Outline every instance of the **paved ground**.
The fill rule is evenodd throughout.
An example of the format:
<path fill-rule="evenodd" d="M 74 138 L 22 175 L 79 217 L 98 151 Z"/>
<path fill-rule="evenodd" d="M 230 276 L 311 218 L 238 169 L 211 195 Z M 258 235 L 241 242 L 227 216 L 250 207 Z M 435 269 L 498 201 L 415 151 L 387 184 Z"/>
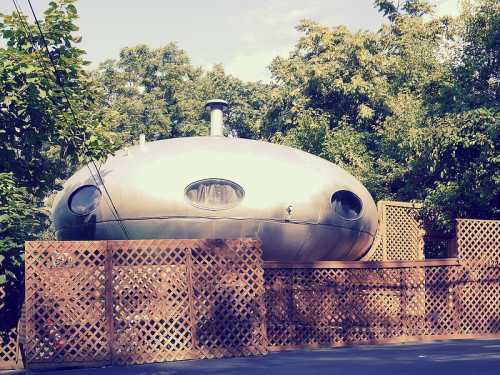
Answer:
<path fill-rule="evenodd" d="M 299 350 L 270 354 L 266 356 L 215 360 L 200 360 L 173 362 L 161 364 L 120 367 L 110 367 L 94 369 L 80 369 L 57 371 L 45 371 L 39 374 L 55 373 L 63 375 L 181 375 L 214 374 L 231 375 L 235 374 L 248 375 L 266 375 L 270 374 L 287 375 L 311 374 L 346 375 L 416 374 L 420 375 L 437 374 L 441 375 L 476 374 L 491 374 L 500 375 L 500 340 L 458 340 L 420 344 L 412 344 L 377 346 L 364 346 L 349 348 L 341 348 L 306 350 Z"/>

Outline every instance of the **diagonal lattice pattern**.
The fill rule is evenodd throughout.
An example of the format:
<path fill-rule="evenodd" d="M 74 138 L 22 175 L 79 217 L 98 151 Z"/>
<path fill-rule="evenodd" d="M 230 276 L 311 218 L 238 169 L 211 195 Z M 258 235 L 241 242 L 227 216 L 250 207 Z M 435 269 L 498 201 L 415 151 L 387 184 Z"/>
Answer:
<path fill-rule="evenodd" d="M 20 367 L 20 363 L 21 359 L 19 355 L 18 347 L 17 334 L 17 330 L 14 328 L 7 331 L 0 331 L 0 370 L 15 369 Z"/>
<path fill-rule="evenodd" d="M 26 340 L 25 345 L 26 359 L 28 363 L 43 363 L 106 362 L 110 360 L 109 339 L 110 334 L 105 311 L 105 266 L 107 251 L 105 242 L 70 242 L 40 241 L 42 242 L 26 242 Z"/>
<path fill-rule="evenodd" d="M 26 330 L 25 348 L 28 364 L 122 363 L 145 363 L 192 358 L 214 358 L 266 353 L 268 349 L 322 345 L 329 346 L 419 340 L 424 338 L 482 337 L 500 334 L 500 270 L 499 221 L 460 220 L 458 234 L 458 253 L 460 261 L 397 262 L 375 263 L 332 262 L 332 265 L 273 265 L 263 271 L 259 241 L 250 240 L 168 240 L 81 242 L 34 242 L 26 244 Z M 0 367 L 19 361 L 16 330 L 2 333 L 3 345 L 0 351 Z M 0 288 L 0 311 L 3 292 Z"/>
<path fill-rule="evenodd" d="M 114 332 L 113 353 L 115 361 L 122 364 L 157 362 L 196 358 L 193 348 L 192 323 L 190 317 L 190 301 L 189 259 L 192 242 L 175 240 L 147 240 L 143 241 L 109 241 L 112 257 L 113 319 Z"/>
<path fill-rule="evenodd" d="M 107 363 L 130 364 L 159 362 L 195 358 L 214 358 L 262 354 L 268 352 L 264 316 L 264 284 L 260 242 L 249 239 L 239 240 L 156 240 L 77 242 L 30 242 L 26 244 L 26 358 L 29 366 L 94 363 Z"/>
<path fill-rule="evenodd" d="M 253 240 L 200 240 L 192 250 L 193 309 L 192 313 L 195 320 L 195 332 L 197 349 L 201 358 L 212 358 L 256 354 L 263 354 L 267 352 L 267 343 L 264 319 L 264 295 L 262 257 L 260 243 Z"/>
<path fill-rule="evenodd" d="M 421 223 L 419 219 L 419 212 L 421 205 L 414 203 L 391 201 L 379 201 L 377 207 L 379 218 L 378 230 L 371 248 L 367 254 L 363 257 L 362 261 L 390 261 L 419 260 L 424 259 L 424 231 Z"/>
<path fill-rule="evenodd" d="M 500 221 L 490 220 L 480 220 L 462 219 L 457 221 L 457 247 L 458 257 L 464 263 L 464 273 L 456 290 L 460 301 L 466 301 L 458 306 L 459 314 L 463 317 L 461 329 L 467 334 L 499 332 L 500 330 Z"/>
<path fill-rule="evenodd" d="M 373 243 L 371 248 L 367 254 L 367 255 L 362 258 L 361 260 L 368 261 L 381 261 L 386 260 L 385 258 L 383 246 L 383 240 L 382 235 L 379 230 L 376 235 Z"/>
<path fill-rule="evenodd" d="M 417 341 L 423 338 L 483 337 L 500 334 L 500 221 L 474 220 L 459 220 L 457 236 L 459 261 L 450 264 L 448 260 L 423 262 L 359 263 L 351 269 L 348 261 L 345 268 L 340 261 L 330 268 L 326 265 L 308 265 L 280 268 L 275 263 L 265 268 L 268 341 L 272 349 L 318 345 L 330 346 L 401 341 Z M 416 227 L 410 227 L 409 231 L 416 235 Z M 392 246 L 407 246 L 402 242 Z"/>
<path fill-rule="evenodd" d="M 10 327 L 9 325 L 5 326 L 1 325 L 0 328 L 0 370 L 13 369 L 20 367 L 20 360 L 21 362 L 20 354 L 18 348 L 18 340 L 17 327 Z M 5 312 L 6 305 L 4 301 L 5 301 L 6 293 L 5 289 L 0 286 L 0 314 Z"/>
<path fill-rule="evenodd" d="M 417 341 L 423 338 L 444 337 L 480 337 L 500 334 L 500 268 L 480 263 L 449 264 L 436 262 L 415 263 L 411 266 L 403 263 L 399 266 L 393 262 L 384 267 L 368 263 L 352 268 L 322 268 L 309 265 L 281 268 L 274 264 L 265 270 L 268 341 L 272 350 L 294 347 L 310 346 L 333 346 L 404 341 Z"/>
<path fill-rule="evenodd" d="M 500 263 L 500 220 L 480 220 L 462 219 L 457 221 L 457 230 L 458 258 L 473 262 L 477 262 L 486 263 L 497 267 Z"/>
<path fill-rule="evenodd" d="M 418 219 L 418 210 L 420 206 L 402 202 L 383 202 L 382 207 L 382 227 L 383 249 L 385 260 L 419 260 L 424 258 L 424 250 L 423 231 Z"/>

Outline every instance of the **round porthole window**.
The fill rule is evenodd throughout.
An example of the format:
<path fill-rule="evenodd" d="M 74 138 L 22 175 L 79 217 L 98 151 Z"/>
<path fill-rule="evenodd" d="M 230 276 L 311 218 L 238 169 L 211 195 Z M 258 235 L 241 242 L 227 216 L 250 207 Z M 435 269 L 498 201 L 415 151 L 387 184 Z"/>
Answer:
<path fill-rule="evenodd" d="M 358 196 L 351 192 L 346 190 L 341 190 L 334 193 L 331 198 L 331 203 L 333 208 L 338 215 L 345 219 L 349 220 L 353 220 L 359 218 L 361 214 L 363 206 L 361 201 Z"/>
<path fill-rule="evenodd" d="M 69 199 L 68 204 L 69 208 L 74 214 L 81 215 L 87 215 L 95 211 L 99 204 L 102 196 L 101 191 L 96 186 L 92 185 L 85 185 L 80 187 L 72 193 Z"/>
<path fill-rule="evenodd" d="M 207 210 L 219 210 L 228 209 L 236 206 L 244 197 L 244 191 L 241 186 L 229 180 L 212 178 L 198 181 L 191 184 L 185 189 L 185 195 L 192 205 Z"/>

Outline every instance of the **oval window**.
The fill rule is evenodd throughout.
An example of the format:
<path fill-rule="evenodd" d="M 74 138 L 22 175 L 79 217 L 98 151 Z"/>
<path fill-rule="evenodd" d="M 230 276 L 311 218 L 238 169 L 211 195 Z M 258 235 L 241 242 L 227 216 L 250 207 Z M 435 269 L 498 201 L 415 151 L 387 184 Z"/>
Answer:
<path fill-rule="evenodd" d="M 341 190 L 336 192 L 332 195 L 331 202 L 333 208 L 338 215 L 345 219 L 352 220 L 359 218 L 361 214 L 363 206 L 361 201 L 358 196 L 351 192 L 346 190 Z"/>
<path fill-rule="evenodd" d="M 242 187 L 231 181 L 223 179 L 217 179 L 206 179 L 195 182 L 191 184 L 186 188 L 185 193 L 186 198 L 195 206 L 203 209 L 212 210 L 220 210 L 232 208 L 238 204 L 244 197 L 244 191 Z"/>
<path fill-rule="evenodd" d="M 100 189 L 93 185 L 86 185 L 82 186 L 72 193 L 70 197 L 68 202 L 69 208 L 72 212 L 78 215 L 87 215 L 95 211 L 101 199 L 102 195 Z"/>

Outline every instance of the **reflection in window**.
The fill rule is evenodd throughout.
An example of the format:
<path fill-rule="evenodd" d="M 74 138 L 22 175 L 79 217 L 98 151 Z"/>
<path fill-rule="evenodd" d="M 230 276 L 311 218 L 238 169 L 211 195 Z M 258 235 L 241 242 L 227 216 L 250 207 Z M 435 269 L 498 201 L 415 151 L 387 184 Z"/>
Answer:
<path fill-rule="evenodd" d="M 231 181 L 223 179 L 208 179 L 191 183 L 186 189 L 186 196 L 192 204 L 200 208 L 211 210 L 218 210 L 231 208 L 237 205 L 244 197 L 244 191 L 241 186 Z"/>
<path fill-rule="evenodd" d="M 362 211 L 362 203 L 360 199 L 353 193 L 349 191 L 345 190 L 341 190 L 336 192 L 332 195 L 331 202 L 333 208 L 338 215 L 345 219 L 351 220 L 359 218 Z"/>
<path fill-rule="evenodd" d="M 73 192 L 69 199 L 69 207 L 72 212 L 78 215 L 87 215 L 95 211 L 98 206 L 102 196 L 101 192 L 96 186 L 92 185 L 84 185 Z"/>

